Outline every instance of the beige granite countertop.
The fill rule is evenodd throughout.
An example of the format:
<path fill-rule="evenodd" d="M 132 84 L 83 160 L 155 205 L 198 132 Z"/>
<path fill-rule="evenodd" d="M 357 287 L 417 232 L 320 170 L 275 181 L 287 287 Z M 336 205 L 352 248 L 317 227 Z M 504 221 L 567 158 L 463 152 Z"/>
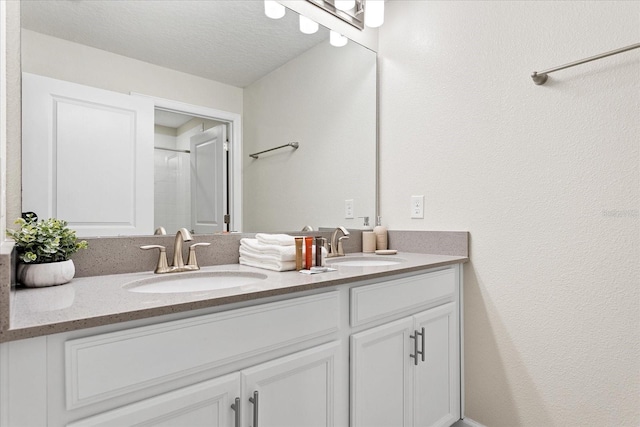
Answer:
<path fill-rule="evenodd" d="M 193 310 L 349 283 L 354 281 L 374 279 L 396 274 L 408 273 L 441 266 L 465 262 L 469 259 L 463 256 L 435 255 L 400 252 L 396 255 L 388 257 L 370 254 L 348 254 L 348 258 L 374 256 L 384 259 L 401 258 L 403 262 L 386 266 L 351 267 L 335 264 L 337 271 L 308 275 L 293 271 L 287 272 L 276 272 L 235 264 L 202 267 L 201 272 L 216 272 L 225 271 L 258 273 L 268 276 L 263 280 L 258 280 L 247 285 L 219 290 L 164 294 L 131 292 L 122 287 L 133 281 L 159 276 L 150 272 L 119 274 L 76 278 L 67 284 L 49 288 L 31 289 L 25 288 L 16 290 L 12 306 L 9 328 L 0 335 L 0 341 L 7 341 L 68 331 Z M 174 273 L 173 278 L 185 273 Z"/>

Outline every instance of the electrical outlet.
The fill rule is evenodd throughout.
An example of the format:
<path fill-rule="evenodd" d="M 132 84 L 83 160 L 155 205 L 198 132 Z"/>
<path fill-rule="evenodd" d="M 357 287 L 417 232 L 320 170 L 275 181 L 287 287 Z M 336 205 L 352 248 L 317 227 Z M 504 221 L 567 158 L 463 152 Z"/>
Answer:
<path fill-rule="evenodd" d="M 411 196 L 411 218 L 424 218 L 424 197 L 425 196 L 422 195 L 418 196 Z"/>
<path fill-rule="evenodd" d="M 354 203 L 353 199 L 348 199 L 346 200 L 345 201 L 345 219 L 353 219 L 354 217 Z"/>

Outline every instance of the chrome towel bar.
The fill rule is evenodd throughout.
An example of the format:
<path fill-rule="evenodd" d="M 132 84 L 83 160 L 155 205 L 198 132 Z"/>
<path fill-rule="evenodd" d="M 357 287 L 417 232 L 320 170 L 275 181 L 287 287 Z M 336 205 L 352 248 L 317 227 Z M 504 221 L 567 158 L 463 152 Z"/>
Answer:
<path fill-rule="evenodd" d="M 549 73 L 572 67 L 578 65 L 582 64 L 631 50 L 635 49 L 640 48 L 640 42 L 632 45 L 621 48 L 590 57 L 585 59 L 573 62 L 546 70 L 538 72 L 534 71 L 531 76 L 532 79 L 536 85 L 543 85 L 547 81 Z"/>
<path fill-rule="evenodd" d="M 296 149 L 300 146 L 298 142 L 293 142 L 286 144 L 256 153 L 248 155 L 254 159 L 258 159 L 258 155 L 275 150 L 282 148 L 289 147 Z"/>

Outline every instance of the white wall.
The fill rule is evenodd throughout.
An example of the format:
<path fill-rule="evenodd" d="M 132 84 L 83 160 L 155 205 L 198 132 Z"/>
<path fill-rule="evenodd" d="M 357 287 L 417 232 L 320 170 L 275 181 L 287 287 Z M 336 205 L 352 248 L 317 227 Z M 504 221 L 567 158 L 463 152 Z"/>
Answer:
<path fill-rule="evenodd" d="M 471 234 L 471 261 L 465 268 L 466 415 L 488 426 L 640 426 L 640 152 L 640 51 L 637 50 L 552 74 L 546 86 L 535 86 L 529 76 L 532 71 L 552 67 L 640 41 L 640 2 L 502 2 L 404 1 L 387 2 L 386 24 L 380 29 L 381 89 L 380 134 L 381 212 L 391 229 L 469 230 Z M 425 219 L 409 219 L 409 199 L 413 195 L 425 194 Z"/>
<path fill-rule="evenodd" d="M 345 199 L 354 199 L 354 217 L 375 215 L 375 131 L 375 54 L 351 42 L 338 49 L 326 43 L 321 43 L 246 88 L 244 92 L 244 118 L 243 217 L 244 231 L 276 231 L 301 229 L 306 224 L 314 227 L 342 225 L 353 227 L 362 226 L 362 220 L 356 218 L 352 220 L 345 220 Z M 300 142 L 298 150 L 287 148 L 262 155 L 256 160 L 249 158 L 249 154 L 279 146 L 294 141 Z"/>
<path fill-rule="evenodd" d="M 242 113 L 242 89 L 232 86 L 173 70 L 87 46 L 52 37 L 22 28 L 22 71 L 123 93 L 137 92 L 143 94 L 236 113 Z"/>

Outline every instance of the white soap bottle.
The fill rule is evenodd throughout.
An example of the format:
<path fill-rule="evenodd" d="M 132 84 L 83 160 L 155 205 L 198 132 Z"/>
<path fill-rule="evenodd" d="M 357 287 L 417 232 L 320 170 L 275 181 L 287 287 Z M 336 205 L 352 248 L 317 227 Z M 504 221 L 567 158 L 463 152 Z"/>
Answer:
<path fill-rule="evenodd" d="M 369 223 L 369 217 L 358 217 L 363 219 L 362 234 L 362 253 L 374 253 L 377 248 L 377 237 Z"/>
<path fill-rule="evenodd" d="M 376 226 L 373 230 L 376 236 L 376 250 L 386 250 L 388 247 L 388 243 L 387 228 L 381 225 L 381 217 L 379 216 L 377 217 Z"/>

